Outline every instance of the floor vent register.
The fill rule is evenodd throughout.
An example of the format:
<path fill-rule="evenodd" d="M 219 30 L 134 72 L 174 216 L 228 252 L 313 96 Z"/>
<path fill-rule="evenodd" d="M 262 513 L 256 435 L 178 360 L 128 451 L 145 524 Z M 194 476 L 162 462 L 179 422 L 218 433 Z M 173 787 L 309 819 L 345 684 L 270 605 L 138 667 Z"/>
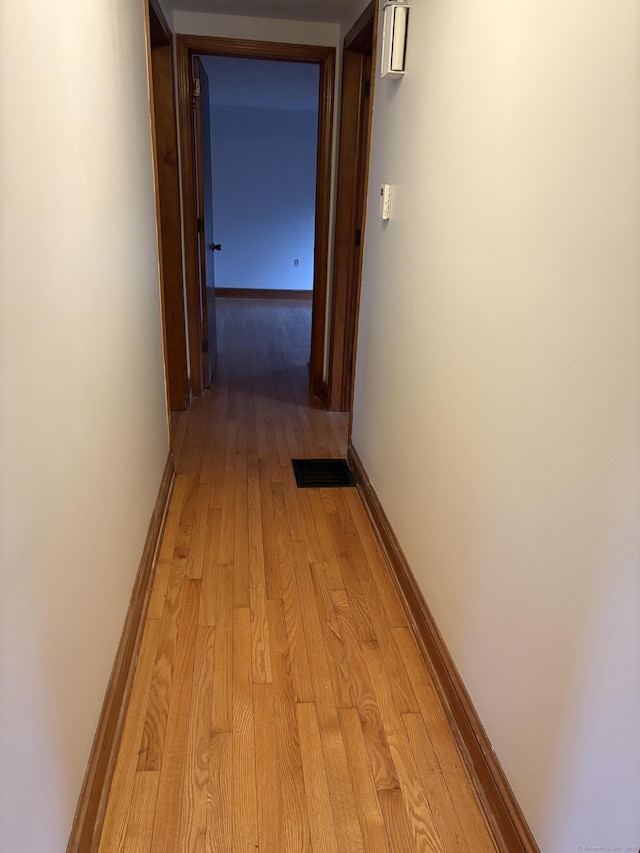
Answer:
<path fill-rule="evenodd" d="M 298 488 L 329 488 L 352 487 L 356 485 L 353 473 L 344 459 L 293 459 L 292 464 Z"/>

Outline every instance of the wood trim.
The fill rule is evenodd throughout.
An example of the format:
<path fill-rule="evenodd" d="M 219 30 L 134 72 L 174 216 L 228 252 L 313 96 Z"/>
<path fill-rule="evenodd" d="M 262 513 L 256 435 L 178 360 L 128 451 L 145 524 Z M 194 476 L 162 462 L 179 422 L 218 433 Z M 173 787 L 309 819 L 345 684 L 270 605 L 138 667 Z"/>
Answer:
<path fill-rule="evenodd" d="M 324 376 L 327 289 L 329 266 L 330 206 L 333 145 L 333 119 L 335 80 L 335 48 L 330 48 L 320 66 L 320 84 L 318 122 L 318 147 L 316 189 L 316 211 L 315 230 L 313 302 L 309 372 L 309 390 L 312 395 L 319 396 Z"/>
<path fill-rule="evenodd" d="M 203 392 L 202 355 L 201 349 L 202 331 L 200 296 L 197 218 L 197 195 L 192 112 L 191 54 L 187 42 L 180 37 L 176 38 L 176 59 L 177 63 L 179 126 L 181 173 L 183 208 L 182 212 L 183 252 L 184 263 L 188 345 L 190 372 L 190 388 L 192 393 L 197 396 Z"/>
<path fill-rule="evenodd" d="M 249 58 L 296 62 L 321 63 L 329 53 L 335 55 L 335 48 L 326 46 L 298 44 L 206 36 L 201 36 L 186 34 L 177 34 L 176 42 L 185 44 L 193 55 L 217 55 L 240 58 Z"/>
<path fill-rule="evenodd" d="M 320 67 L 315 243 L 311 347 L 309 372 L 310 392 L 317 396 L 323 380 L 330 218 L 333 113 L 335 78 L 335 47 L 304 45 L 186 35 L 177 35 L 176 40 L 178 71 L 178 95 L 179 103 L 185 273 L 185 283 L 187 298 L 187 320 L 191 369 L 191 389 L 195 395 L 201 394 L 203 389 L 200 344 L 202 334 L 199 302 L 195 180 L 194 145 L 191 107 L 191 58 L 197 54 L 312 63 Z"/>
<path fill-rule="evenodd" d="M 296 300 L 297 299 L 312 300 L 313 296 L 313 290 L 272 289 L 246 288 L 234 288 L 216 287 L 216 297 L 227 298 L 241 298 L 284 299 Z"/>
<path fill-rule="evenodd" d="M 360 179 L 357 187 L 356 208 L 360 217 L 358 221 L 362 233 L 360 251 L 354 256 L 351 274 L 346 321 L 347 345 L 348 360 L 343 362 L 343 387 L 342 408 L 349 412 L 348 437 L 352 436 L 353 410 L 360 302 L 367 219 L 367 205 L 369 185 L 370 157 L 376 77 L 378 17 L 379 7 L 376 3 L 371 36 L 371 51 L 364 56 L 363 75 L 369 86 L 369 97 L 364 99 L 361 104 L 361 116 L 359 162 Z"/>
<path fill-rule="evenodd" d="M 153 33 L 151 39 L 151 105 L 159 248 L 160 254 L 162 315 L 167 394 L 170 411 L 186 410 L 188 397 L 188 378 L 182 264 L 180 198 L 178 167 L 177 132 L 172 45 L 170 35 L 168 43 L 155 44 Z M 153 23 L 155 2 L 150 2 L 150 19 Z"/>
<path fill-rule="evenodd" d="M 164 39 L 163 22 L 156 17 L 155 8 L 150 2 L 144 2 L 145 32 L 146 37 L 145 46 L 147 66 L 147 75 L 149 90 L 149 100 L 152 164 L 154 188 L 154 197 L 156 216 L 157 253 L 159 294 L 161 316 L 163 359 L 165 378 L 165 398 L 169 436 L 169 449 L 172 449 L 173 437 L 170 426 L 171 398 L 170 387 L 168 379 L 169 365 L 169 350 L 167 330 L 167 308 L 165 294 L 164 263 L 162 241 L 160 186 L 158 162 L 158 148 L 157 127 L 154 96 L 154 79 L 152 54 L 153 38 L 157 36 Z"/>
<path fill-rule="evenodd" d="M 200 333 L 200 353 L 203 385 L 205 389 L 210 387 L 217 362 L 217 340 L 215 320 L 215 300 L 212 289 L 214 275 L 211 263 L 207 264 L 208 245 L 213 244 L 213 215 L 211 157 L 211 138 L 209 87 L 208 76 L 198 56 L 193 58 L 193 79 L 199 80 L 200 91 L 198 96 L 193 98 L 195 130 L 194 135 L 196 194 L 197 205 L 195 211 L 198 223 L 197 239 Z"/>
<path fill-rule="evenodd" d="M 370 3 L 344 39 L 341 97 L 340 137 L 338 155 L 338 184 L 335 221 L 335 238 L 328 368 L 328 405 L 331 410 L 349 411 L 351 409 L 364 237 L 366 221 L 366 201 L 368 185 L 369 156 L 377 33 L 377 4 Z M 367 79 L 370 84 L 369 96 L 364 95 L 364 84 Z M 356 230 L 360 231 L 360 243 L 356 244 Z"/>
<path fill-rule="evenodd" d="M 338 187 L 337 191 L 333 281 L 331 312 L 331 331 L 328 373 L 329 405 L 332 410 L 342 409 L 345 388 L 343 380 L 348 354 L 348 337 L 347 322 L 349 295 L 354 254 L 360 250 L 355 246 L 356 218 L 356 195 L 358 179 L 358 161 L 360 133 L 360 106 L 364 55 L 345 50 L 343 55 L 341 121 L 338 161 Z"/>
<path fill-rule="evenodd" d="M 169 453 L 163 474 L 132 593 L 130 603 L 96 731 L 66 853 L 88 853 L 98 848 L 109 793 L 121 740 L 154 577 L 158 553 L 175 477 L 173 456 Z"/>
<path fill-rule="evenodd" d="M 502 769 L 449 651 L 443 639 L 361 460 L 353 445 L 348 443 L 348 462 L 354 472 L 358 488 L 420 645 L 425 660 L 431 672 L 480 800 L 499 847 L 503 853 L 540 853 L 539 849 L 512 790 Z"/>

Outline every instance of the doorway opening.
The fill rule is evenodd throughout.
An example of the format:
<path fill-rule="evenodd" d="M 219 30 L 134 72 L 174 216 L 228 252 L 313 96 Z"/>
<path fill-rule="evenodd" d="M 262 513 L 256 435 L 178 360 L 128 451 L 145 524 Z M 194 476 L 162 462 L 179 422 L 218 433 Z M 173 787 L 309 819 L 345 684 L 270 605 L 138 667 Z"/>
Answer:
<path fill-rule="evenodd" d="M 313 289 L 318 124 L 319 68 L 314 64 L 204 55 L 200 60 L 209 80 L 209 99 L 213 196 L 213 232 L 220 251 L 215 254 L 215 297 L 311 298 Z"/>
<path fill-rule="evenodd" d="M 202 251 L 209 245 L 217 245 L 214 240 L 202 239 L 205 227 L 199 202 L 197 141 L 193 115 L 200 92 L 193 71 L 195 57 L 199 57 L 202 65 L 209 56 L 310 64 L 318 68 L 317 148 L 312 293 L 312 315 L 308 386 L 311 394 L 317 396 L 321 393 L 323 380 L 329 237 L 329 219 L 334 76 L 335 72 L 335 48 L 189 36 L 177 36 L 177 50 L 182 174 L 183 224 L 185 263 L 185 283 L 192 391 L 196 396 L 202 393 L 210 378 L 206 357 L 210 352 L 206 276 L 203 283 Z"/>

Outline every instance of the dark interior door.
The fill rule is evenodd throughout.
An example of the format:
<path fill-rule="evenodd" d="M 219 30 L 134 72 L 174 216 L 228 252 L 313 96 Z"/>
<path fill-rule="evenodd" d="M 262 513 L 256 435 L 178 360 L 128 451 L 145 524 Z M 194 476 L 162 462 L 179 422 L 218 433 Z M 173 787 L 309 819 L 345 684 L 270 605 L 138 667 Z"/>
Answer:
<path fill-rule="evenodd" d="M 202 359 L 204 386 L 209 387 L 217 366 L 217 348 L 215 294 L 214 251 L 218 248 L 214 242 L 213 225 L 213 196 L 211 154 L 211 140 L 209 98 L 209 82 L 208 77 L 199 57 L 195 56 L 193 69 L 197 95 L 194 99 L 197 190 L 198 244 L 201 303 L 202 331 Z"/>

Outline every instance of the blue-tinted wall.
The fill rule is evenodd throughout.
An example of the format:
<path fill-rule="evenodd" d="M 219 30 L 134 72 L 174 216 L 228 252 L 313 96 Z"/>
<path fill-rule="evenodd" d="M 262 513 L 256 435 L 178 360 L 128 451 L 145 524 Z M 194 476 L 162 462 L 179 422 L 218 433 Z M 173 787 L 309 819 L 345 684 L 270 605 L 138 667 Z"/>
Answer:
<path fill-rule="evenodd" d="M 296 289 L 309 290 L 313 288 L 313 264 L 317 138 L 317 111 L 211 105 L 215 241 L 222 244 L 223 250 L 215 255 L 216 287 Z"/>

